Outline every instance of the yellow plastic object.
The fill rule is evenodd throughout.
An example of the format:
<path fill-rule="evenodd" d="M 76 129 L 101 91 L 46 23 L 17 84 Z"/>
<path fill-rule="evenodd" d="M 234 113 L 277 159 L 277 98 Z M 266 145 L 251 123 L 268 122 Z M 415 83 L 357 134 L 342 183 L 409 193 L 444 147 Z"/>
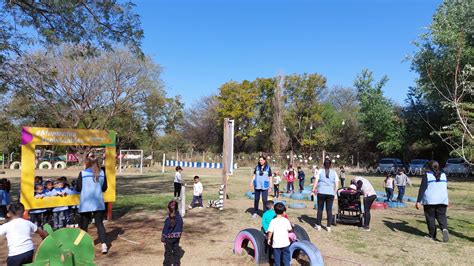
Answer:
<path fill-rule="evenodd" d="M 34 127 L 22 127 L 22 145 L 21 150 L 22 154 L 21 183 L 21 201 L 27 210 L 65 206 L 78 205 L 80 200 L 80 195 L 70 195 L 62 197 L 45 197 L 40 199 L 34 197 L 34 182 L 35 160 L 35 146 L 40 145 L 86 146 L 104 146 L 106 150 L 105 159 L 105 166 L 108 188 L 103 195 L 105 202 L 114 202 L 116 197 L 116 171 L 115 167 L 116 163 L 116 133 L 112 131 L 98 130 L 70 129 L 44 128 Z"/>

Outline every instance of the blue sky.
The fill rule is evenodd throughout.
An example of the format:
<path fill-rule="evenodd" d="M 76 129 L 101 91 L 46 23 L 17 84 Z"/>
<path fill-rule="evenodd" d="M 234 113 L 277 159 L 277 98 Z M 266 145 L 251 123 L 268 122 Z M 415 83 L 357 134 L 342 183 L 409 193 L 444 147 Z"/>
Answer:
<path fill-rule="evenodd" d="M 320 73 L 326 77 L 330 88 L 335 85 L 351 86 L 356 76 L 364 68 L 371 69 L 378 80 L 385 73 L 390 80 L 384 89 L 385 95 L 397 103 L 403 104 L 408 88 L 413 85 L 417 74 L 410 71 L 410 63 L 405 61 L 406 56 L 412 54 L 415 49 L 412 43 L 420 33 L 425 32 L 440 1 L 428 0 L 332 0 L 321 1 L 245 0 L 205 0 L 201 1 L 165 0 L 137 0 L 135 11 L 140 15 L 145 35 L 143 46 L 144 52 L 163 67 L 162 79 L 165 83 L 168 95 L 182 95 L 187 108 L 204 96 L 216 93 L 220 85 L 230 80 L 252 80 L 258 77 L 272 77 L 279 74 L 308 73 Z"/>

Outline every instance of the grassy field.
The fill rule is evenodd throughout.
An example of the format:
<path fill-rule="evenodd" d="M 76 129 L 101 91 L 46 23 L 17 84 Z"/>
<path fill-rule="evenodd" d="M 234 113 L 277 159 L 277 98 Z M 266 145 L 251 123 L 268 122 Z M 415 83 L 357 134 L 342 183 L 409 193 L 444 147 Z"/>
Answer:
<path fill-rule="evenodd" d="M 327 265 L 378 265 L 385 264 L 412 265 L 416 264 L 457 265 L 474 265 L 474 194 L 474 181 L 462 180 L 450 180 L 449 185 L 450 206 L 448 210 L 448 222 L 451 237 L 449 243 L 433 242 L 424 239 L 427 230 L 423 212 L 415 209 L 414 203 L 408 203 L 408 207 L 399 209 L 376 210 L 372 212 L 371 232 L 364 232 L 353 226 L 343 224 L 333 228 L 333 233 L 318 232 L 312 228 L 315 222 L 316 211 L 312 208 L 314 203 L 309 201 L 304 201 L 307 205 L 306 209 L 289 209 L 288 214 L 293 222 L 302 225 L 308 232 L 313 242 L 321 251 Z M 125 174 L 117 178 L 117 200 L 114 204 L 114 220 L 107 223 L 107 236 L 112 245 L 108 256 L 96 255 L 97 265 L 129 265 L 138 261 L 145 265 L 155 265 L 161 263 L 163 256 L 163 247 L 159 241 L 163 221 L 165 217 L 165 206 L 172 197 L 172 183 L 174 172 L 170 168 L 167 173 L 148 172 L 143 175 Z M 181 243 L 184 253 L 182 260 L 183 265 L 252 265 L 252 259 L 247 255 L 240 256 L 232 254 L 232 244 L 235 236 L 242 228 L 260 228 L 260 218 L 253 219 L 250 212 L 254 202 L 245 197 L 244 193 L 249 191 L 250 169 L 239 169 L 229 180 L 228 191 L 230 198 L 227 202 L 225 210 L 221 212 L 214 209 L 195 209 L 188 212 L 185 217 L 185 231 Z M 188 184 L 192 184 L 192 177 L 196 174 L 200 176 L 204 187 L 204 201 L 218 198 L 217 193 L 221 181 L 220 170 L 209 170 L 188 168 L 182 173 Z M 408 187 L 406 194 L 415 198 L 421 178 L 412 178 L 413 187 Z M 382 190 L 383 176 L 366 176 L 378 190 Z M 17 173 L 7 172 L 16 190 L 18 182 Z M 4 240 L 0 240 L 0 259 L 5 255 L 6 246 Z M 186 194 L 188 203 L 191 199 L 192 188 L 188 188 Z M 97 236 L 92 226 L 89 231 L 93 237 Z M 286 199 L 289 203 L 294 200 Z"/>

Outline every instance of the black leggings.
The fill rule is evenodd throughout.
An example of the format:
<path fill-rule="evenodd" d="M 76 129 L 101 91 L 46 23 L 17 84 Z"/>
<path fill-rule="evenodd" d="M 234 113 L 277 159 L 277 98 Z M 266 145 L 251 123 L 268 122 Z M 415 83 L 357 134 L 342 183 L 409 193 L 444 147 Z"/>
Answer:
<path fill-rule="evenodd" d="M 317 219 L 316 223 L 317 225 L 321 225 L 322 218 L 324 206 L 326 207 L 327 219 L 327 226 L 329 227 L 331 226 L 332 218 L 332 212 L 334 197 L 334 195 L 324 194 L 319 194 L 318 192 L 317 197 L 317 204 L 318 208 L 317 213 Z"/>
<path fill-rule="evenodd" d="M 174 197 L 180 197 L 181 189 L 182 184 L 180 183 L 174 182 Z"/>
<path fill-rule="evenodd" d="M 438 222 L 439 226 L 441 230 L 446 229 L 448 228 L 447 223 L 447 219 L 446 215 L 447 205 L 441 204 L 437 204 L 439 205 L 425 205 L 423 206 L 429 233 L 429 237 L 436 238 L 436 219 Z"/>
<path fill-rule="evenodd" d="M 164 241 L 165 247 L 165 251 L 163 264 L 164 266 L 175 265 L 180 265 L 181 254 L 181 250 L 179 246 L 179 244 L 180 238 L 165 238 L 165 243 Z"/>
<path fill-rule="evenodd" d="M 363 227 L 369 227 L 371 218 L 370 209 L 371 211 L 371 206 L 377 197 L 376 195 L 370 195 L 372 196 L 364 197 L 363 201 L 364 205 L 364 223 Z"/>
<path fill-rule="evenodd" d="M 94 223 L 98 231 L 98 233 L 99 239 L 101 243 L 106 243 L 106 232 L 103 222 L 105 211 L 97 211 L 93 212 L 89 212 L 79 213 L 80 215 L 79 227 L 83 230 L 87 232 L 88 227 L 93 217 L 95 219 Z"/>

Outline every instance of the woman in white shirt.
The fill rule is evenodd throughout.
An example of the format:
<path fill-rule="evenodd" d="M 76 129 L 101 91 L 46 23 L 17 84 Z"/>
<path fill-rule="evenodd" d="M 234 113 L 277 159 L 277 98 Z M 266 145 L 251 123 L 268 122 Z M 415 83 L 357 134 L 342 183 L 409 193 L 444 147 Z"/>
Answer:
<path fill-rule="evenodd" d="M 368 180 L 362 177 L 356 177 L 350 182 L 355 184 L 356 185 L 358 190 L 362 191 L 362 192 L 364 196 L 363 202 L 364 206 L 364 222 L 363 229 L 366 231 L 370 231 L 370 224 L 371 216 L 370 211 L 371 207 L 377 196 L 376 195 L 376 191 Z"/>

